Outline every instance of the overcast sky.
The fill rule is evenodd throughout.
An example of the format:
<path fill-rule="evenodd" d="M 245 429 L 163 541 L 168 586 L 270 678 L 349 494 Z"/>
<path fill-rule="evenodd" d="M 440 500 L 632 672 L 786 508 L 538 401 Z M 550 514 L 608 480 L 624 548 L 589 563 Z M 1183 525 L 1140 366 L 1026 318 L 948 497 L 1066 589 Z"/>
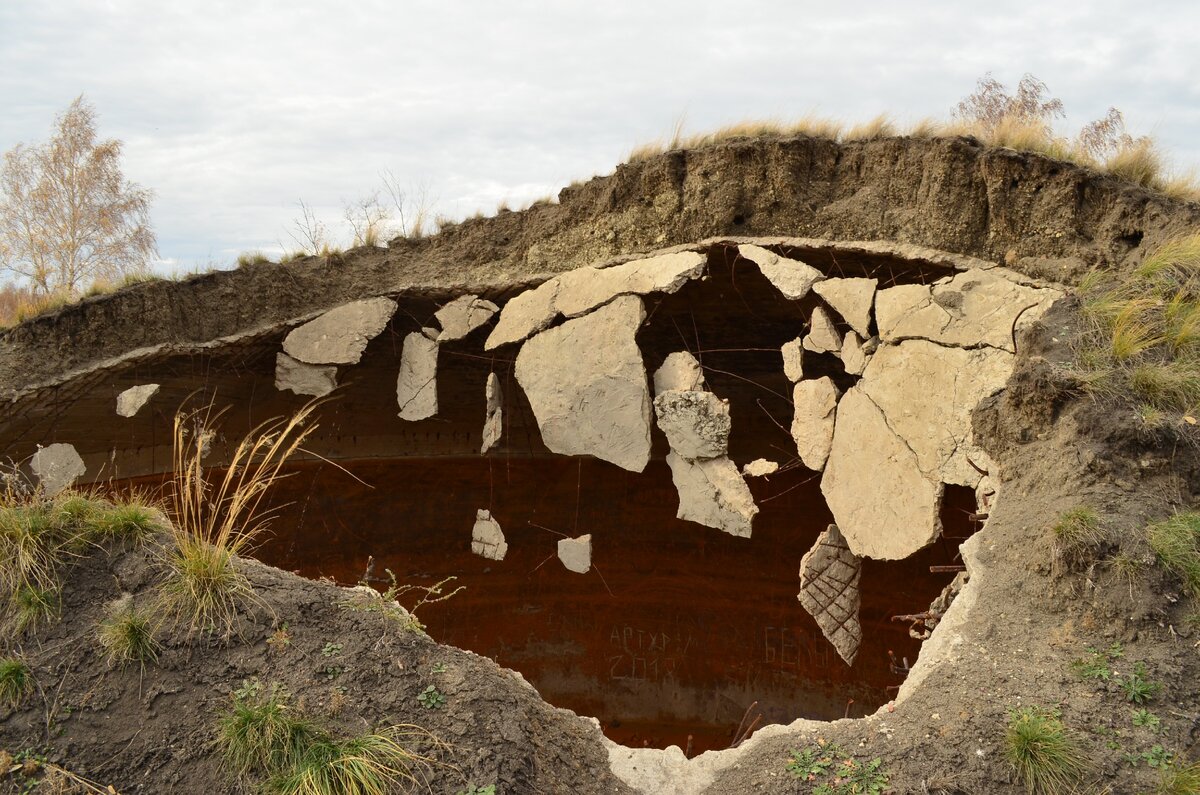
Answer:
<path fill-rule="evenodd" d="M 81 92 L 97 107 L 101 136 L 123 139 L 126 176 L 155 191 L 153 215 L 165 268 L 225 267 L 242 251 L 294 247 L 287 231 L 302 198 L 333 226 L 344 205 L 378 188 L 380 171 L 389 170 L 412 190 L 425 185 L 435 212 L 458 218 L 508 202 L 514 208 L 593 174 L 609 173 L 636 144 L 668 136 L 679 117 L 693 133 L 745 118 L 793 118 L 812 112 L 858 122 L 886 110 L 902 121 L 945 116 L 986 71 L 1012 87 L 1026 71 L 1037 75 L 1066 105 L 1065 133 L 1117 105 L 1135 134 L 1153 133 L 1182 170 L 1200 165 L 1200 2 L 1104 0 L 1065 3 L 961 2 L 741 2 L 615 0 L 599 3 L 406 1 L 341 3 L 181 2 L 107 0 L 2 0 L 0 9 L 0 149 L 47 138 L 55 116 Z"/>

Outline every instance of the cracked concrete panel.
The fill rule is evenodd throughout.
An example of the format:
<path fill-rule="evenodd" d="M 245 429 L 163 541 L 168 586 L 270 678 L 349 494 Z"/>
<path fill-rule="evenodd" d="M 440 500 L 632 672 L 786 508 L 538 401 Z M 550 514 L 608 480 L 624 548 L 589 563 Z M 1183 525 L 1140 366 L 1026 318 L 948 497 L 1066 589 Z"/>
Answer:
<path fill-rule="evenodd" d="M 794 417 L 790 429 L 802 462 L 808 469 L 819 472 L 824 468 L 830 452 L 834 435 L 836 409 L 840 391 L 830 378 L 823 377 L 819 379 L 802 381 L 796 384 L 793 391 Z"/>
<path fill-rule="evenodd" d="M 758 510 L 749 489 L 734 463 L 725 457 L 694 462 L 672 452 L 666 456 L 679 497 L 678 518 L 721 530 L 735 536 L 750 538 L 752 521 Z"/>
<path fill-rule="evenodd" d="M 830 278 L 814 284 L 813 290 L 819 295 L 860 335 L 865 338 L 870 336 L 871 314 L 877 287 L 877 280 L 873 278 Z"/>
<path fill-rule="evenodd" d="M 794 384 L 803 378 L 803 345 L 801 337 L 786 343 L 781 346 L 781 352 L 783 360 L 783 370 L 786 377 Z"/>
<path fill-rule="evenodd" d="M 400 369 L 397 385 L 397 399 L 400 418 L 409 421 L 421 420 L 438 414 L 437 377 L 438 343 L 419 332 L 412 332 L 405 337 L 403 344 Z"/>
<path fill-rule="evenodd" d="M 1061 294 L 1059 290 L 1030 286 L 1010 280 L 998 268 L 989 271 L 971 270 L 941 280 L 932 286 L 904 285 L 880 291 L 876 299 L 876 317 L 881 339 L 886 343 L 915 338 L 931 340 L 946 345 L 969 347 L 989 346 L 1013 352 L 1013 326 L 1020 318 L 1018 329 L 1040 317 Z"/>
<path fill-rule="evenodd" d="M 465 295 L 455 299 L 434 313 L 441 329 L 436 339 L 440 342 L 452 341 L 464 338 L 473 331 L 487 323 L 500 308 L 492 302 L 482 299 L 475 295 Z"/>
<path fill-rule="evenodd" d="M 354 364 L 358 362 L 369 341 L 380 333 L 397 310 L 397 303 L 389 298 L 379 297 L 352 302 L 333 309 L 291 331 L 283 342 L 283 350 L 296 360 L 310 364 Z"/>
<path fill-rule="evenodd" d="M 649 459 L 651 443 L 651 404 L 645 368 L 634 336 L 646 316 L 642 301 L 638 296 L 621 296 L 596 311 L 543 332 L 524 342 L 516 360 L 515 374 L 530 403 L 546 446 L 553 452 L 568 455 L 591 455 L 637 473 L 644 469 Z"/>
<path fill-rule="evenodd" d="M 130 418 L 136 415 L 140 410 L 160 389 L 160 384 L 145 384 L 131 387 L 121 392 L 117 398 L 116 412 L 120 417 Z"/>
<path fill-rule="evenodd" d="M 557 278 L 543 283 L 537 287 L 519 294 L 507 302 L 501 311 L 499 319 L 485 343 L 485 350 L 492 350 L 502 345 L 521 341 L 536 333 L 545 329 L 552 323 L 557 313 L 555 309 L 555 297 L 559 288 L 559 282 Z"/>
<path fill-rule="evenodd" d="M 851 551 L 836 525 L 831 524 L 818 538 L 815 545 L 802 557 L 799 574 L 801 583 L 798 598 L 803 608 L 815 619 L 823 634 L 835 648 L 847 665 L 852 665 L 862 642 L 862 632 L 859 616 L 861 598 L 859 588 L 862 566 L 862 560 Z"/>
<path fill-rule="evenodd" d="M 280 391 L 289 390 L 299 395 L 308 395 L 318 397 L 328 394 L 337 386 L 337 367 L 306 364 L 297 360 L 285 353 L 279 351 L 276 355 L 275 387 Z"/>
<path fill-rule="evenodd" d="M 707 262 L 705 254 L 693 251 L 684 251 L 631 261 L 615 266 L 603 268 L 586 267 L 567 272 L 557 277 L 560 283 L 554 303 L 556 311 L 570 318 L 584 314 L 622 294 L 646 295 L 652 293 L 675 293 L 690 280 L 702 277 Z"/>
<path fill-rule="evenodd" d="M 30 469 L 36 478 L 43 493 L 47 496 L 53 496 L 74 484 L 78 479 L 86 474 L 86 466 L 74 447 L 66 443 L 57 443 L 39 448 L 30 461 Z"/>
<path fill-rule="evenodd" d="M 858 386 L 884 415 L 889 426 L 914 453 L 922 473 L 929 479 L 974 488 L 982 476 L 970 461 L 985 469 L 991 464 L 986 454 L 972 443 L 972 412 L 983 399 L 1003 388 L 1012 371 L 1015 357 L 1006 351 L 993 348 L 965 349 L 942 346 L 928 341 L 913 339 L 894 345 L 884 345 L 873 356 Z"/>
<path fill-rule="evenodd" d="M 700 364 L 689 352 L 683 351 L 669 354 L 653 376 L 655 394 L 658 395 L 668 391 L 701 391 L 705 389 L 705 382 Z"/>
<path fill-rule="evenodd" d="M 567 570 L 580 574 L 587 573 L 591 567 L 591 535 L 587 534 L 576 538 L 565 538 L 558 541 L 557 548 L 557 555 Z"/>
<path fill-rule="evenodd" d="M 821 482 L 821 490 L 840 530 L 855 555 L 883 560 L 897 560 L 905 558 L 933 542 L 941 532 L 940 510 L 942 483 L 932 482 L 921 473 L 915 453 L 889 427 L 883 414 L 856 385 L 843 396 L 838 406 L 833 443 Z"/>
<path fill-rule="evenodd" d="M 486 454 L 501 438 L 503 426 L 503 398 L 498 377 L 494 372 L 489 374 L 485 387 L 486 409 L 486 414 L 482 437 L 481 455 Z"/>
<path fill-rule="evenodd" d="M 508 547 L 500 525 L 491 515 L 489 510 L 478 509 L 476 521 L 472 530 L 472 552 L 482 557 L 498 561 L 503 560 L 506 555 Z"/>
<path fill-rule="evenodd" d="M 657 424 L 667 437 L 671 450 L 689 460 L 716 458 L 727 453 L 731 425 L 728 402 L 707 391 L 666 391 L 656 397 L 653 404 L 657 418 Z"/>
<path fill-rule="evenodd" d="M 760 477 L 772 474 L 778 471 L 780 465 L 776 462 L 760 458 L 754 460 L 743 466 L 742 471 L 743 476 L 748 477 Z"/>
<path fill-rule="evenodd" d="M 808 334 L 804 336 L 802 344 L 804 349 L 817 353 L 838 353 L 842 345 L 842 338 L 835 325 L 833 318 L 824 307 L 818 306 L 813 310 Z"/>
<path fill-rule="evenodd" d="M 813 267 L 803 262 L 782 257 L 762 247 L 750 244 L 738 245 L 739 254 L 757 265 L 761 273 L 788 299 L 797 300 L 804 298 L 810 291 L 814 284 L 825 279 L 825 274 Z"/>
<path fill-rule="evenodd" d="M 863 341 L 855 331 L 847 334 L 843 340 L 843 344 L 839 355 L 842 360 L 845 372 L 850 375 L 862 375 L 870 358 L 863 348 Z"/>

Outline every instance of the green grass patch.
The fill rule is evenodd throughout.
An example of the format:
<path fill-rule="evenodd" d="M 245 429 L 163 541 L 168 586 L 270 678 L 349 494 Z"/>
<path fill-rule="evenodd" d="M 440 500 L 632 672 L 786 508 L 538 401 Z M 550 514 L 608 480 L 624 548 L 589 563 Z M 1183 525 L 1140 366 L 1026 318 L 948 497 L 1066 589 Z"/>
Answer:
<path fill-rule="evenodd" d="M 28 665 L 18 657 L 0 657 L 0 702 L 5 704 L 14 709 L 21 703 L 33 685 L 32 673 Z"/>
<path fill-rule="evenodd" d="M 1036 707 L 1025 707 L 1011 711 L 1004 738 L 1004 753 L 1007 760 L 1014 768 L 1029 793 L 1052 794 L 1072 792 L 1086 770 L 1086 759 L 1078 741 L 1065 727 L 1057 713 Z"/>
<path fill-rule="evenodd" d="M 1169 518 L 1150 525 L 1147 529 L 1147 540 L 1158 560 L 1169 570 L 1183 580 L 1185 589 L 1192 597 L 1200 597 L 1200 512 L 1190 511 L 1176 514 Z"/>
<path fill-rule="evenodd" d="M 1068 569 L 1078 566 L 1093 559 L 1105 540 L 1105 536 L 1099 516 L 1095 510 L 1085 505 L 1079 505 L 1061 514 L 1052 528 L 1055 559 Z"/>
<path fill-rule="evenodd" d="M 107 653 L 109 664 L 123 666 L 135 661 L 142 666 L 157 659 L 161 646 L 155 638 L 156 625 L 149 610 L 134 607 L 130 604 L 123 604 L 118 607 L 111 616 L 102 621 L 97 631 L 98 640 Z"/>

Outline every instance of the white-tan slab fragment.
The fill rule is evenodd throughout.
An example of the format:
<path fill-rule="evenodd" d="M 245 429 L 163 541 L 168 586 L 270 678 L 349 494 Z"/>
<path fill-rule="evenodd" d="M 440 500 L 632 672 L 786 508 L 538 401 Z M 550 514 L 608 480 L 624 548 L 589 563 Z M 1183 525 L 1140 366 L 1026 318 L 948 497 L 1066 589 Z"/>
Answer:
<path fill-rule="evenodd" d="M 540 333 L 525 342 L 517 356 L 515 371 L 536 418 L 545 444 L 552 452 L 568 455 L 591 455 L 637 473 L 643 470 L 650 456 L 650 398 L 645 369 L 634 337 L 646 314 L 640 297 L 629 295 L 619 297 L 594 312 Z"/>
<path fill-rule="evenodd" d="M 496 304 L 474 295 L 463 295 L 451 301 L 436 312 L 435 317 L 442 328 L 436 339 L 440 342 L 452 341 L 464 338 L 473 331 L 487 323 L 499 309 Z"/>
<path fill-rule="evenodd" d="M 486 414 L 482 437 L 481 455 L 486 454 L 501 438 L 503 427 L 503 397 L 498 376 L 494 372 L 489 374 L 485 387 L 486 409 Z"/>
<path fill-rule="evenodd" d="M 804 298 L 810 291 L 814 284 L 827 278 L 821 271 L 803 262 L 782 257 L 762 247 L 750 244 L 738 245 L 739 254 L 757 265 L 761 273 L 788 299 L 797 300 Z"/>
<path fill-rule="evenodd" d="M 582 315 L 622 294 L 646 295 L 652 293 L 675 293 L 686 283 L 703 275 L 706 265 L 706 255 L 693 251 L 684 251 L 630 261 L 622 264 L 604 268 L 585 267 L 564 273 L 557 277 L 560 283 L 554 302 L 555 309 L 568 318 Z"/>
<path fill-rule="evenodd" d="M 693 355 L 685 351 L 670 353 L 653 376 L 655 395 L 670 391 L 700 391 L 705 389 L 705 382 L 700 364 Z"/>
<path fill-rule="evenodd" d="M 823 307 L 817 305 L 812 312 L 809 332 L 804 337 L 802 342 L 804 349 L 817 353 L 839 353 L 842 343 L 842 339 L 829 312 Z"/>
<path fill-rule="evenodd" d="M 743 476 L 748 477 L 760 477 L 772 474 L 778 471 L 780 465 L 776 462 L 760 458 L 754 460 L 743 466 L 742 471 Z"/>
<path fill-rule="evenodd" d="M 86 466 L 73 445 L 65 443 L 56 443 L 44 447 L 40 447 L 30 460 L 30 468 L 45 496 L 53 496 L 69 487 L 86 474 Z"/>
<path fill-rule="evenodd" d="M 289 390 L 297 394 L 319 397 L 327 394 L 337 387 L 337 367 L 333 365 L 311 365 L 297 360 L 285 353 L 277 352 L 276 360 L 275 387 L 281 391 Z"/>
<path fill-rule="evenodd" d="M 576 538 L 565 538 L 558 541 L 557 548 L 557 555 L 567 570 L 580 574 L 587 573 L 591 567 L 591 535 L 587 534 Z"/>
<path fill-rule="evenodd" d="M 851 331 L 844 337 L 840 354 L 845 372 L 850 375 L 860 375 L 864 372 L 869 358 L 863 348 L 863 341 L 856 332 Z"/>
<path fill-rule="evenodd" d="M 939 513 L 943 484 L 931 482 L 921 472 L 916 455 L 888 426 L 883 414 L 857 386 L 847 391 L 839 402 L 833 442 L 821 482 L 821 490 L 840 530 L 852 551 L 859 556 L 885 560 L 901 560 L 933 542 L 942 530 Z"/>
<path fill-rule="evenodd" d="M 472 530 L 472 552 L 482 557 L 498 561 L 503 560 L 506 555 L 508 547 L 500 525 L 491 515 L 489 510 L 479 509 L 477 513 L 477 518 Z"/>
<path fill-rule="evenodd" d="M 685 458 L 693 460 L 715 458 L 726 454 L 731 426 L 728 402 L 707 391 L 670 391 L 659 393 L 653 402 L 659 428 L 664 432 L 673 451 Z"/>
<path fill-rule="evenodd" d="M 353 364 L 358 362 L 369 341 L 381 332 L 398 308 L 396 302 L 388 298 L 380 297 L 355 301 L 335 308 L 291 331 L 284 340 L 283 350 L 294 359 L 311 364 Z"/>
<path fill-rule="evenodd" d="M 419 332 L 412 332 L 405 337 L 401 357 L 400 371 L 397 383 L 397 402 L 400 410 L 399 417 L 407 421 L 417 421 L 436 415 L 438 410 L 437 377 L 438 343 Z"/>
<path fill-rule="evenodd" d="M 116 412 L 119 416 L 127 418 L 134 417 L 160 389 L 160 384 L 145 384 L 131 387 L 121 392 L 117 398 Z"/>
<path fill-rule="evenodd" d="M 873 278 L 830 278 L 814 284 L 813 289 L 820 296 L 850 325 L 852 329 L 864 338 L 870 336 L 871 315 L 878 281 Z"/>
<path fill-rule="evenodd" d="M 809 469 L 819 472 L 824 468 L 832 445 L 835 425 L 836 406 L 840 393 L 837 387 L 829 377 L 823 377 L 819 379 L 801 381 L 793 387 L 794 417 L 790 428 L 802 463 Z"/>
<path fill-rule="evenodd" d="M 915 454 L 919 468 L 927 479 L 974 488 L 982 476 L 976 467 L 986 468 L 990 463 L 985 453 L 972 442 L 972 413 L 982 400 L 1002 388 L 1011 374 L 1015 356 L 998 348 L 965 349 L 940 345 L 921 339 L 910 339 L 896 345 L 884 345 L 874 354 L 858 386 L 884 415 L 888 425 Z"/>
<path fill-rule="evenodd" d="M 862 632 L 859 616 L 861 600 L 859 588 L 862 566 L 862 560 L 851 551 L 836 525 L 829 525 L 802 559 L 800 567 L 800 589 L 798 598 L 802 606 L 816 621 L 822 632 L 838 652 L 847 665 L 852 665 L 862 642 Z"/>
<path fill-rule="evenodd" d="M 759 512 L 749 489 L 734 463 L 726 457 L 692 462 L 671 451 L 666 457 L 679 497 L 678 518 L 721 530 L 737 537 L 750 537 L 753 518 Z"/>
<path fill-rule="evenodd" d="M 559 288 L 559 279 L 551 279 L 534 288 L 521 293 L 509 300 L 500 312 L 500 317 L 485 343 L 485 350 L 492 350 L 502 345 L 521 341 L 550 326 L 556 316 L 555 297 Z"/>
<path fill-rule="evenodd" d="M 783 344 L 781 348 L 784 374 L 793 384 L 803 379 L 803 342 L 801 338 L 796 339 Z"/>

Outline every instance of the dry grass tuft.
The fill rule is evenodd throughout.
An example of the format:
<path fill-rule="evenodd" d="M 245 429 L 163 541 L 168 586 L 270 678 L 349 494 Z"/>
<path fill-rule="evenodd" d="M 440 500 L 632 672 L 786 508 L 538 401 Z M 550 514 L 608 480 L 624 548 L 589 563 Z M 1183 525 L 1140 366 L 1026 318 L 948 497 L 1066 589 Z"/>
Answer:
<path fill-rule="evenodd" d="M 1054 558 L 1057 565 L 1068 570 L 1078 567 L 1093 560 L 1105 540 L 1105 534 L 1098 514 L 1090 506 L 1079 505 L 1063 513 L 1052 527 L 1054 542 Z"/>
<path fill-rule="evenodd" d="M 851 127 L 845 134 L 842 140 L 847 141 L 867 141 L 890 137 L 897 135 L 896 127 L 887 114 L 881 114 L 871 120 Z"/>

